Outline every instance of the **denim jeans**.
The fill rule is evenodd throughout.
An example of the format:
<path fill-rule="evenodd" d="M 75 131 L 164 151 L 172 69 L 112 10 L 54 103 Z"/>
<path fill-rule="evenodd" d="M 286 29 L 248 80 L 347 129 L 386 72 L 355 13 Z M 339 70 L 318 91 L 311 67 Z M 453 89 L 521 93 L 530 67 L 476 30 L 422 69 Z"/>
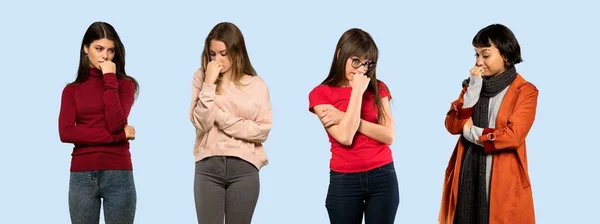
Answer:
<path fill-rule="evenodd" d="M 195 200 L 198 223 L 203 224 L 250 224 L 252 219 L 259 195 L 260 187 L 258 169 L 250 163 L 236 157 L 214 156 L 196 162 L 195 168 L 194 189 Z"/>
<path fill-rule="evenodd" d="M 326 206 L 331 224 L 361 224 L 363 219 L 363 213 L 365 220 L 365 224 L 393 224 L 395 219 L 399 202 L 399 191 L 397 178 L 393 162 L 383 166 L 366 172 L 354 173 L 341 173 L 330 170 L 330 183 L 326 200 Z"/>
<path fill-rule="evenodd" d="M 71 172 L 70 176 L 69 193 L 69 210 L 72 224 L 95 224 L 99 223 L 101 203 L 103 203 L 104 215 L 105 224 L 133 224 L 136 207 L 136 193 L 132 171 L 124 170 L 99 170 L 97 171 Z"/>

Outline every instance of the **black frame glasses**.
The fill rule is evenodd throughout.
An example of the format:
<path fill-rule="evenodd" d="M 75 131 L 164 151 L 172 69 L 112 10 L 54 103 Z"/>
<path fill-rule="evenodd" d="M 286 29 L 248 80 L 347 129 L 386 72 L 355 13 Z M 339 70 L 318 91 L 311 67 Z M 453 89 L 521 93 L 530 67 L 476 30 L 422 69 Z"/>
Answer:
<path fill-rule="evenodd" d="M 376 65 L 376 63 L 371 61 L 368 61 L 363 63 L 357 58 L 353 58 L 351 64 L 352 67 L 356 69 L 361 68 L 359 67 L 364 66 L 369 70 L 375 67 Z"/>

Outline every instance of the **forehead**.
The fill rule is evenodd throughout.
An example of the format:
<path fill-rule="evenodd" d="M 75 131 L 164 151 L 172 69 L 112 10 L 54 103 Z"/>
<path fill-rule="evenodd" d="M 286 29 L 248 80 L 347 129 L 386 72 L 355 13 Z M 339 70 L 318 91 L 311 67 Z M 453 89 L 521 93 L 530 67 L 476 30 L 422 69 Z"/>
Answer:
<path fill-rule="evenodd" d="M 497 52 L 499 51 L 496 46 L 492 43 L 491 42 L 489 47 L 476 47 L 473 49 L 477 52 Z"/>
<path fill-rule="evenodd" d="M 352 59 L 358 59 L 362 62 L 371 61 L 366 57 L 353 56 L 349 58 Z"/>
<path fill-rule="evenodd" d="M 94 46 L 101 46 L 105 48 L 113 48 L 114 46 L 114 41 L 110 40 L 106 38 L 101 38 L 103 39 L 99 39 L 94 41 L 89 45 L 96 47 Z"/>
<path fill-rule="evenodd" d="M 222 51 L 227 50 L 226 45 L 225 46 L 224 42 L 216 40 L 211 40 L 210 45 L 210 47 L 209 47 L 211 51 Z"/>

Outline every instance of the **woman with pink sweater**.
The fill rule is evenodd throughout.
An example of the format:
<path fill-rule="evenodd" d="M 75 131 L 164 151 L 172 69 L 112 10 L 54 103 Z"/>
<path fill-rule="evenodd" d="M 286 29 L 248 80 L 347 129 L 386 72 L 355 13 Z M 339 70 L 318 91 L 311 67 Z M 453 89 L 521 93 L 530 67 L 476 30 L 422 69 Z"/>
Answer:
<path fill-rule="evenodd" d="M 219 223 L 240 224 L 250 223 L 256 206 L 259 194 L 259 170 L 269 162 L 262 144 L 266 141 L 272 125 L 272 114 L 268 89 L 265 82 L 259 77 L 250 62 L 242 33 L 233 23 L 224 22 L 216 25 L 207 36 L 201 59 L 201 68 L 194 73 L 190 119 L 196 130 L 196 138 L 194 147 L 195 165 L 194 192 L 198 223 Z"/>

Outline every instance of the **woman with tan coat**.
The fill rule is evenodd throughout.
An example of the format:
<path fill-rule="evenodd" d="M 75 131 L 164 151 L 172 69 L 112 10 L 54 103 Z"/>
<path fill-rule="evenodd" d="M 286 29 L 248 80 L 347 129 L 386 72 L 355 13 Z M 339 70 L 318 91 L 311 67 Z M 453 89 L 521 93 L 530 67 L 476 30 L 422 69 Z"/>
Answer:
<path fill-rule="evenodd" d="M 472 43 L 475 49 L 476 63 L 470 72 L 470 77 L 463 82 L 463 87 L 458 99 L 451 103 L 451 107 L 445 118 L 445 127 L 451 134 L 460 136 L 446 170 L 439 218 L 439 222 L 447 224 L 455 223 L 459 224 L 468 223 L 484 224 L 489 223 L 535 223 L 534 206 L 528 171 L 525 139 L 533 124 L 536 112 L 538 90 L 534 85 L 526 81 L 516 70 L 515 65 L 522 61 L 519 45 L 512 31 L 503 25 L 493 24 L 479 31 L 473 39 Z"/>

